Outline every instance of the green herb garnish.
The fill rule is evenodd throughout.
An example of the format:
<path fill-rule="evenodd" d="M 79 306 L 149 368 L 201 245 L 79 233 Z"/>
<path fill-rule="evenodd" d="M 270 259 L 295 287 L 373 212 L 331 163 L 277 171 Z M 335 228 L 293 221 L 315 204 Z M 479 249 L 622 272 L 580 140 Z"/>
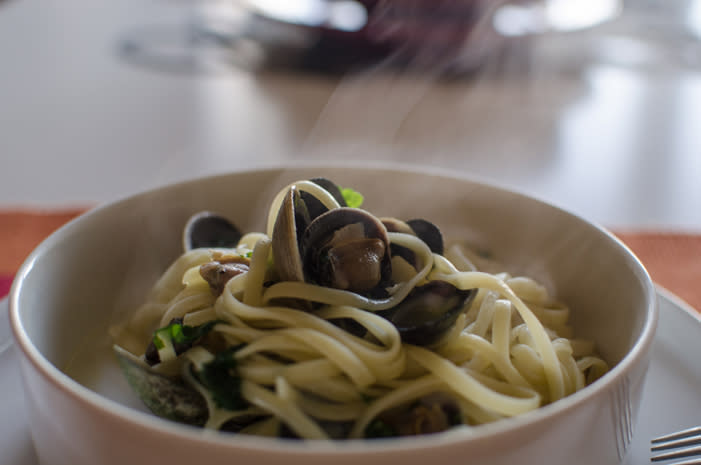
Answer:
<path fill-rule="evenodd" d="M 240 410 L 246 407 L 247 403 L 241 395 L 241 379 L 237 369 L 237 361 L 234 356 L 235 352 L 242 346 L 234 346 L 216 354 L 213 360 L 204 364 L 198 374 L 200 382 L 209 390 L 216 405 L 221 408 L 229 410 Z"/>
<path fill-rule="evenodd" d="M 195 326 L 184 325 L 178 322 L 172 323 L 155 331 L 153 339 L 153 342 L 157 349 L 162 349 L 169 341 L 175 344 L 187 344 L 192 343 L 209 332 L 219 321 L 210 321 L 201 325 Z"/>
<path fill-rule="evenodd" d="M 170 341 L 170 332 L 169 327 L 165 327 L 155 331 L 153 336 L 152 341 L 157 350 L 163 349 L 166 345 L 166 341 Z"/>
<path fill-rule="evenodd" d="M 147 348 L 146 355 L 147 360 L 151 363 L 165 362 L 173 359 L 182 353 L 190 349 L 197 341 L 208 333 L 220 321 L 216 320 L 212 321 L 196 326 L 182 325 L 182 318 L 172 319 L 170 324 L 164 327 L 155 330 L 152 340 L 152 344 Z"/>
<path fill-rule="evenodd" d="M 341 193 L 346 203 L 349 207 L 358 208 L 361 206 L 364 201 L 364 196 L 360 193 L 351 188 L 341 188 Z"/>

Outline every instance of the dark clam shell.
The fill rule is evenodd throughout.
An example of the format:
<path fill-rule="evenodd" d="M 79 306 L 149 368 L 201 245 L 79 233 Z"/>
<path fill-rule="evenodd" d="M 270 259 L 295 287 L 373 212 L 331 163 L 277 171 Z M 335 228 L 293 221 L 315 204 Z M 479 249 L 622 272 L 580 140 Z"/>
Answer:
<path fill-rule="evenodd" d="M 462 311 L 472 300 L 476 294 L 477 289 L 462 290 L 444 281 L 436 280 L 414 288 L 403 301 L 393 308 L 377 313 L 392 322 L 397 328 L 403 341 L 407 343 L 422 346 L 430 345 L 436 342 L 449 331 Z"/>
<path fill-rule="evenodd" d="M 356 292 L 367 293 L 378 287 L 388 284 L 391 279 L 391 259 L 389 251 L 390 244 L 386 229 L 379 220 L 367 212 L 356 208 L 342 207 L 330 211 L 316 218 L 305 230 L 301 242 L 301 253 L 306 280 L 326 286 L 340 288 Z"/>
<path fill-rule="evenodd" d="M 272 240 L 273 258 L 280 279 L 284 281 L 302 281 L 306 278 L 302 268 L 301 245 L 301 239 L 304 232 L 313 220 L 329 211 L 323 203 L 313 195 L 305 191 L 300 190 L 293 186 L 288 190 L 283 199 L 274 224 Z M 339 187 L 331 181 L 325 178 L 317 177 L 310 180 L 331 194 L 340 205 L 345 206 L 346 204 Z"/>
<path fill-rule="evenodd" d="M 197 213 L 190 217 L 185 226 L 183 233 L 183 246 L 186 251 L 198 248 L 214 248 L 223 247 L 228 248 L 235 247 L 241 238 L 242 234 L 239 229 L 228 220 L 222 216 L 212 212 L 206 211 L 202 211 Z"/>
<path fill-rule="evenodd" d="M 331 194 L 336 200 L 340 206 L 347 206 L 345 199 L 342 194 L 340 187 L 332 181 L 326 178 L 322 177 L 316 177 L 309 180 L 313 182 L 323 188 Z"/>
<path fill-rule="evenodd" d="M 338 185 L 337 185 L 332 181 L 323 177 L 310 178 L 310 181 L 318 185 L 331 194 L 341 207 L 347 206 L 346 202 Z M 311 219 L 313 219 L 329 210 L 317 199 L 312 194 L 303 191 L 301 194 L 302 199 L 304 202 L 309 213 Z"/>
<path fill-rule="evenodd" d="M 386 228 L 388 232 L 396 232 L 408 234 L 415 234 L 415 233 L 408 224 L 404 221 L 391 217 L 384 217 L 379 219 Z"/>
<path fill-rule="evenodd" d="M 413 219 L 406 222 L 409 227 L 413 230 L 417 237 L 423 240 L 428 245 L 432 252 L 441 255 L 444 253 L 444 243 L 442 234 L 439 228 L 430 221 L 422 219 Z"/>
<path fill-rule="evenodd" d="M 454 396 L 441 391 L 437 391 L 413 401 L 409 404 L 383 412 L 378 419 L 386 426 L 381 429 L 372 429 L 366 430 L 370 437 L 379 430 L 382 436 L 405 436 L 431 434 L 441 432 L 463 423 L 461 411 L 458 401 Z"/>
<path fill-rule="evenodd" d="M 206 401 L 198 391 L 187 383 L 179 376 L 170 376 L 158 372 L 137 357 L 119 346 L 114 346 L 114 352 L 122 370 L 130 386 L 149 409 L 158 416 L 182 423 L 200 426 L 204 425 L 209 415 Z"/>
<path fill-rule="evenodd" d="M 433 253 L 443 255 L 444 251 L 444 243 L 442 234 L 439 228 L 434 224 L 429 221 L 422 219 L 415 219 L 404 221 L 390 217 L 380 218 L 388 232 L 396 232 L 414 235 L 425 242 Z M 421 264 L 417 262 L 414 252 L 407 248 L 393 243 L 391 247 L 391 252 L 393 256 L 400 256 L 417 269 L 421 267 Z"/>

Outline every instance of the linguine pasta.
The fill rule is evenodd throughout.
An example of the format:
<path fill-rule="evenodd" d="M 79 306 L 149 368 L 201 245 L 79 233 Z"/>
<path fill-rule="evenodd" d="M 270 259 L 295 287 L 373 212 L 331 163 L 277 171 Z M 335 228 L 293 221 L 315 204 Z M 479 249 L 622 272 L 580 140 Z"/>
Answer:
<path fill-rule="evenodd" d="M 578 391 L 607 371 L 607 364 L 595 354 L 593 343 L 574 339 L 566 305 L 554 299 L 543 286 L 530 278 L 475 270 L 470 251 L 458 242 L 448 247 L 443 255 L 434 253 L 419 236 L 402 232 L 387 232 L 390 243 L 411 251 L 421 266 L 411 268 L 394 256 L 392 283 L 380 297 L 310 282 L 276 280 L 272 251 L 272 233 L 284 190 L 271 205 L 267 231 L 243 235 L 237 246 L 229 248 L 198 248 L 183 253 L 163 274 L 144 303 L 124 325 L 112 329 L 116 344 L 143 359 L 155 331 L 179 321 L 182 328 L 207 328 L 207 332 L 180 354 L 167 344 L 159 352 L 161 360 L 148 369 L 180 377 L 205 400 L 207 414 L 202 426 L 248 434 L 323 439 L 357 438 L 429 433 L 463 425 L 477 425 L 529 412 Z M 462 290 L 476 289 L 449 329 L 437 340 L 424 346 L 404 342 L 398 328 L 381 313 L 408 298 L 413 288 L 438 279 Z M 245 258 L 247 270 L 228 279 L 218 296 L 201 273 L 201 267 L 218 259 L 231 256 Z M 235 382 L 228 384 L 237 401 L 233 406 L 205 382 L 204 373 L 226 353 L 231 361 L 225 372 Z M 329 210 L 340 206 L 325 190 L 307 181 L 296 184 L 319 198 Z"/>

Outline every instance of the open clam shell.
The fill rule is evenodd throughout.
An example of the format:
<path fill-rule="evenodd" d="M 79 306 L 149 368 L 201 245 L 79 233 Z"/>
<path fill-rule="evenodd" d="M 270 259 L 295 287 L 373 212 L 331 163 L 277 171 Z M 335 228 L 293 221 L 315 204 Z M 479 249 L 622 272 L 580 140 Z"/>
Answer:
<path fill-rule="evenodd" d="M 116 344 L 113 349 L 120 366 L 129 384 L 146 406 L 156 415 L 175 421 L 192 425 L 203 426 L 209 416 L 206 401 L 198 391 L 184 381 L 182 377 L 160 373 L 136 356 Z"/>
<path fill-rule="evenodd" d="M 444 281 L 431 281 L 423 285 L 414 288 L 404 300 L 395 307 L 377 313 L 393 323 L 398 330 L 403 341 L 410 344 L 426 346 L 436 343 L 449 331 L 462 311 L 467 308 L 477 293 L 477 289 L 462 290 Z"/>
<path fill-rule="evenodd" d="M 386 229 L 378 219 L 366 211 L 356 208 L 342 207 L 331 210 L 315 219 L 305 230 L 301 240 L 301 256 L 306 279 L 321 285 L 363 293 L 369 292 L 388 283 L 391 278 L 391 267 L 390 244 Z"/>
<path fill-rule="evenodd" d="M 409 227 L 413 230 L 415 234 L 427 244 L 432 252 L 441 255 L 444 253 L 444 243 L 442 234 L 439 228 L 433 223 L 424 219 L 413 219 L 406 222 Z"/>
<path fill-rule="evenodd" d="M 284 281 L 304 281 L 304 274 L 301 256 L 299 250 L 300 237 L 301 233 L 311 221 L 306 205 L 297 189 L 293 186 L 288 190 L 283 199 L 273 228 L 272 245 L 272 252 L 276 270 L 280 279 Z"/>
<path fill-rule="evenodd" d="M 197 213 L 190 217 L 185 226 L 183 232 L 183 249 L 187 251 L 198 248 L 210 247 L 214 248 L 219 247 L 235 247 L 238 243 L 242 236 L 240 230 L 227 219 L 220 215 L 209 211 L 203 211 Z"/>

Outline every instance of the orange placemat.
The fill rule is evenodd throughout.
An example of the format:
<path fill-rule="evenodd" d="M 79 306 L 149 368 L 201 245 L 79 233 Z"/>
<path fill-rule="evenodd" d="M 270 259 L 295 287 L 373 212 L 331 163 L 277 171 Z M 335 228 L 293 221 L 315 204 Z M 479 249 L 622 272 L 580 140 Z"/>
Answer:
<path fill-rule="evenodd" d="M 633 250 L 647 268 L 653 280 L 687 302 L 696 309 L 701 311 L 701 234 L 695 234 L 648 232 L 617 232 L 617 236 Z M 39 244 L 49 234 L 68 221 L 86 210 L 85 208 L 74 208 L 61 211 L 0 211 L 0 297 L 5 295 L 14 274 L 31 250 Z"/>
<path fill-rule="evenodd" d="M 0 211 L 0 298 L 4 297 L 8 292 L 15 273 L 32 250 L 45 238 L 61 226 L 85 211 L 87 208 L 72 208 L 59 211 L 53 210 L 49 211 L 39 210 L 12 210 Z"/>
<path fill-rule="evenodd" d="M 654 282 L 672 292 L 696 309 L 701 312 L 701 234 L 661 232 L 616 232 L 617 236 L 634 252 L 645 266 Z"/>

